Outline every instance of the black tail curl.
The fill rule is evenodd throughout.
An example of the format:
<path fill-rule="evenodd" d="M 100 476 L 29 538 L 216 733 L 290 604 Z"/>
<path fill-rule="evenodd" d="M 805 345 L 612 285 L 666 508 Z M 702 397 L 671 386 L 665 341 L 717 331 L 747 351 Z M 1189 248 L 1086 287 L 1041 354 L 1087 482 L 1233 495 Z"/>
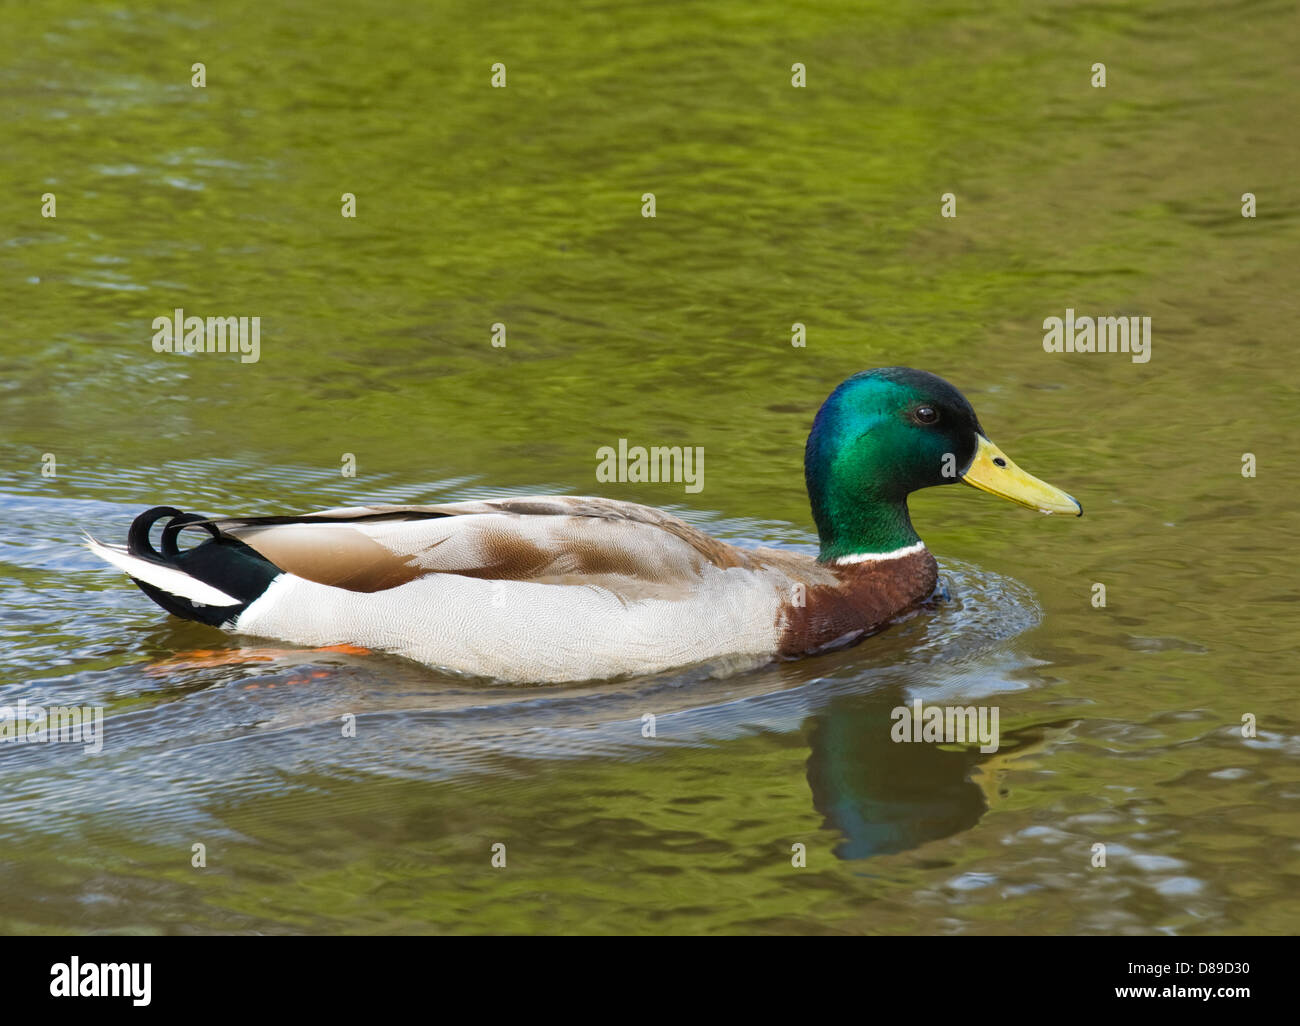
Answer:
<path fill-rule="evenodd" d="M 173 593 L 132 577 L 142 591 L 168 612 L 179 617 L 218 626 L 233 620 L 261 595 L 282 570 L 243 542 L 224 534 L 206 518 L 166 506 L 157 506 L 137 516 L 129 529 L 127 547 L 130 554 L 141 559 L 177 570 L 238 600 L 232 605 L 210 606 Z M 200 527 L 211 537 L 187 551 L 178 547 L 179 534 L 187 527 Z M 162 532 L 159 549 L 153 545 L 149 535 L 155 523 L 166 518 Z"/>

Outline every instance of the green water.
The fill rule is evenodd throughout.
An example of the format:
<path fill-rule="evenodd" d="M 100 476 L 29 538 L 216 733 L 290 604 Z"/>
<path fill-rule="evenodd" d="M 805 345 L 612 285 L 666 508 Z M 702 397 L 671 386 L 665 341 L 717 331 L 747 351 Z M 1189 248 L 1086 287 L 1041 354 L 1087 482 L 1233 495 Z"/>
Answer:
<path fill-rule="evenodd" d="M 1300 491 L 1291 451 L 1297 432 L 1297 17 L 1290 3 L 977 5 L 739 2 L 624 5 L 199 3 L 156 11 L 54 0 L 0 14 L 0 281 L 0 700 L 106 706 L 105 748 L 0 744 L 0 927 L 7 932 L 443 932 L 1294 933 L 1300 926 L 1300 730 L 1294 697 Z M 611 684 L 522 689 L 450 677 L 387 658 L 288 653 L 271 662 L 168 664 L 188 649 L 264 655 L 267 647 L 169 618 L 78 545 L 83 529 L 120 542 L 134 513 L 160 502 L 209 513 L 272 513 L 370 501 L 426 501 L 533 492 L 597 493 L 662 506 L 733 542 L 807 547 L 814 540 L 802 482 L 801 447 L 818 403 L 848 373 L 885 363 L 925 367 L 963 388 L 992 438 L 1024 467 L 1080 498 L 1084 519 L 1043 518 L 962 487 L 917 495 L 912 518 L 945 570 L 950 601 L 849 652 L 722 677 L 695 671 Z M 889 709 L 912 699 L 999 707 L 1002 748 L 890 744 Z M 155 354 L 150 322 L 178 307 L 196 315 L 261 317 L 261 359 Z M 705 447 L 705 487 L 596 483 L 596 449 L 617 442 Z M 1152 357 L 1044 353 L 1042 321 L 1065 313 L 1152 317 Z M 492 63 L 506 64 L 507 88 L 491 88 Z"/>

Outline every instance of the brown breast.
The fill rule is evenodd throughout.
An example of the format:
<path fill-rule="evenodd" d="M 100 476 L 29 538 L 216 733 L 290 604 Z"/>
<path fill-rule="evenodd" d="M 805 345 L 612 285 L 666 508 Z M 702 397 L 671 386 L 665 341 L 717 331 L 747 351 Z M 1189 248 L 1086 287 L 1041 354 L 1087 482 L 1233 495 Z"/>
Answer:
<path fill-rule="evenodd" d="M 937 563 L 928 549 L 887 561 L 827 566 L 836 579 L 836 584 L 817 584 L 808 586 L 803 594 L 786 603 L 782 611 L 781 634 L 778 653 L 785 656 L 798 656 L 853 643 L 930 597 L 937 583 Z"/>

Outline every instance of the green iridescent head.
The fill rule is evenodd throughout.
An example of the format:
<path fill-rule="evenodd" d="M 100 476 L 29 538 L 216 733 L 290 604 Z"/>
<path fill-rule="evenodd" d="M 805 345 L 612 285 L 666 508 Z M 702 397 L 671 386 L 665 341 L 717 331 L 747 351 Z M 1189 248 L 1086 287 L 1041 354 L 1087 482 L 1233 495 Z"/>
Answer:
<path fill-rule="evenodd" d="M 805 450 L 805 471 L 808 490 L 821 541 L 821 558 L 828 562 L 845 556 L 889 552 L 918 543 L 907 508 L 907 496 L 918 489 L 962 481 L 1045 513 L 1082 514 L 1081 507 L 1071 496 L 1021 471 L 988 440 L 969 402 L 956 388 L 931 373 L 904 367 L 888 367 L 856 374 L 838 386 L 818 411 Z"/>

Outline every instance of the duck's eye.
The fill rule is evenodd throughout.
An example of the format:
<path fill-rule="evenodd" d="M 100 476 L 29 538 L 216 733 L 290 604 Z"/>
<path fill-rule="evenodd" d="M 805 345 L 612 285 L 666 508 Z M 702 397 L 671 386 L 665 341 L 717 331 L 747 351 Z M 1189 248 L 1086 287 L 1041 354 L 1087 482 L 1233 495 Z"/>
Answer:
<path fill-rule="evenodd" d="M 913 415 L 915 420 L 919 423 L 927 425 L 936 423 L 939 419 L 939 413 L 933 406 L 921 406 L 915 410 Z"/>

